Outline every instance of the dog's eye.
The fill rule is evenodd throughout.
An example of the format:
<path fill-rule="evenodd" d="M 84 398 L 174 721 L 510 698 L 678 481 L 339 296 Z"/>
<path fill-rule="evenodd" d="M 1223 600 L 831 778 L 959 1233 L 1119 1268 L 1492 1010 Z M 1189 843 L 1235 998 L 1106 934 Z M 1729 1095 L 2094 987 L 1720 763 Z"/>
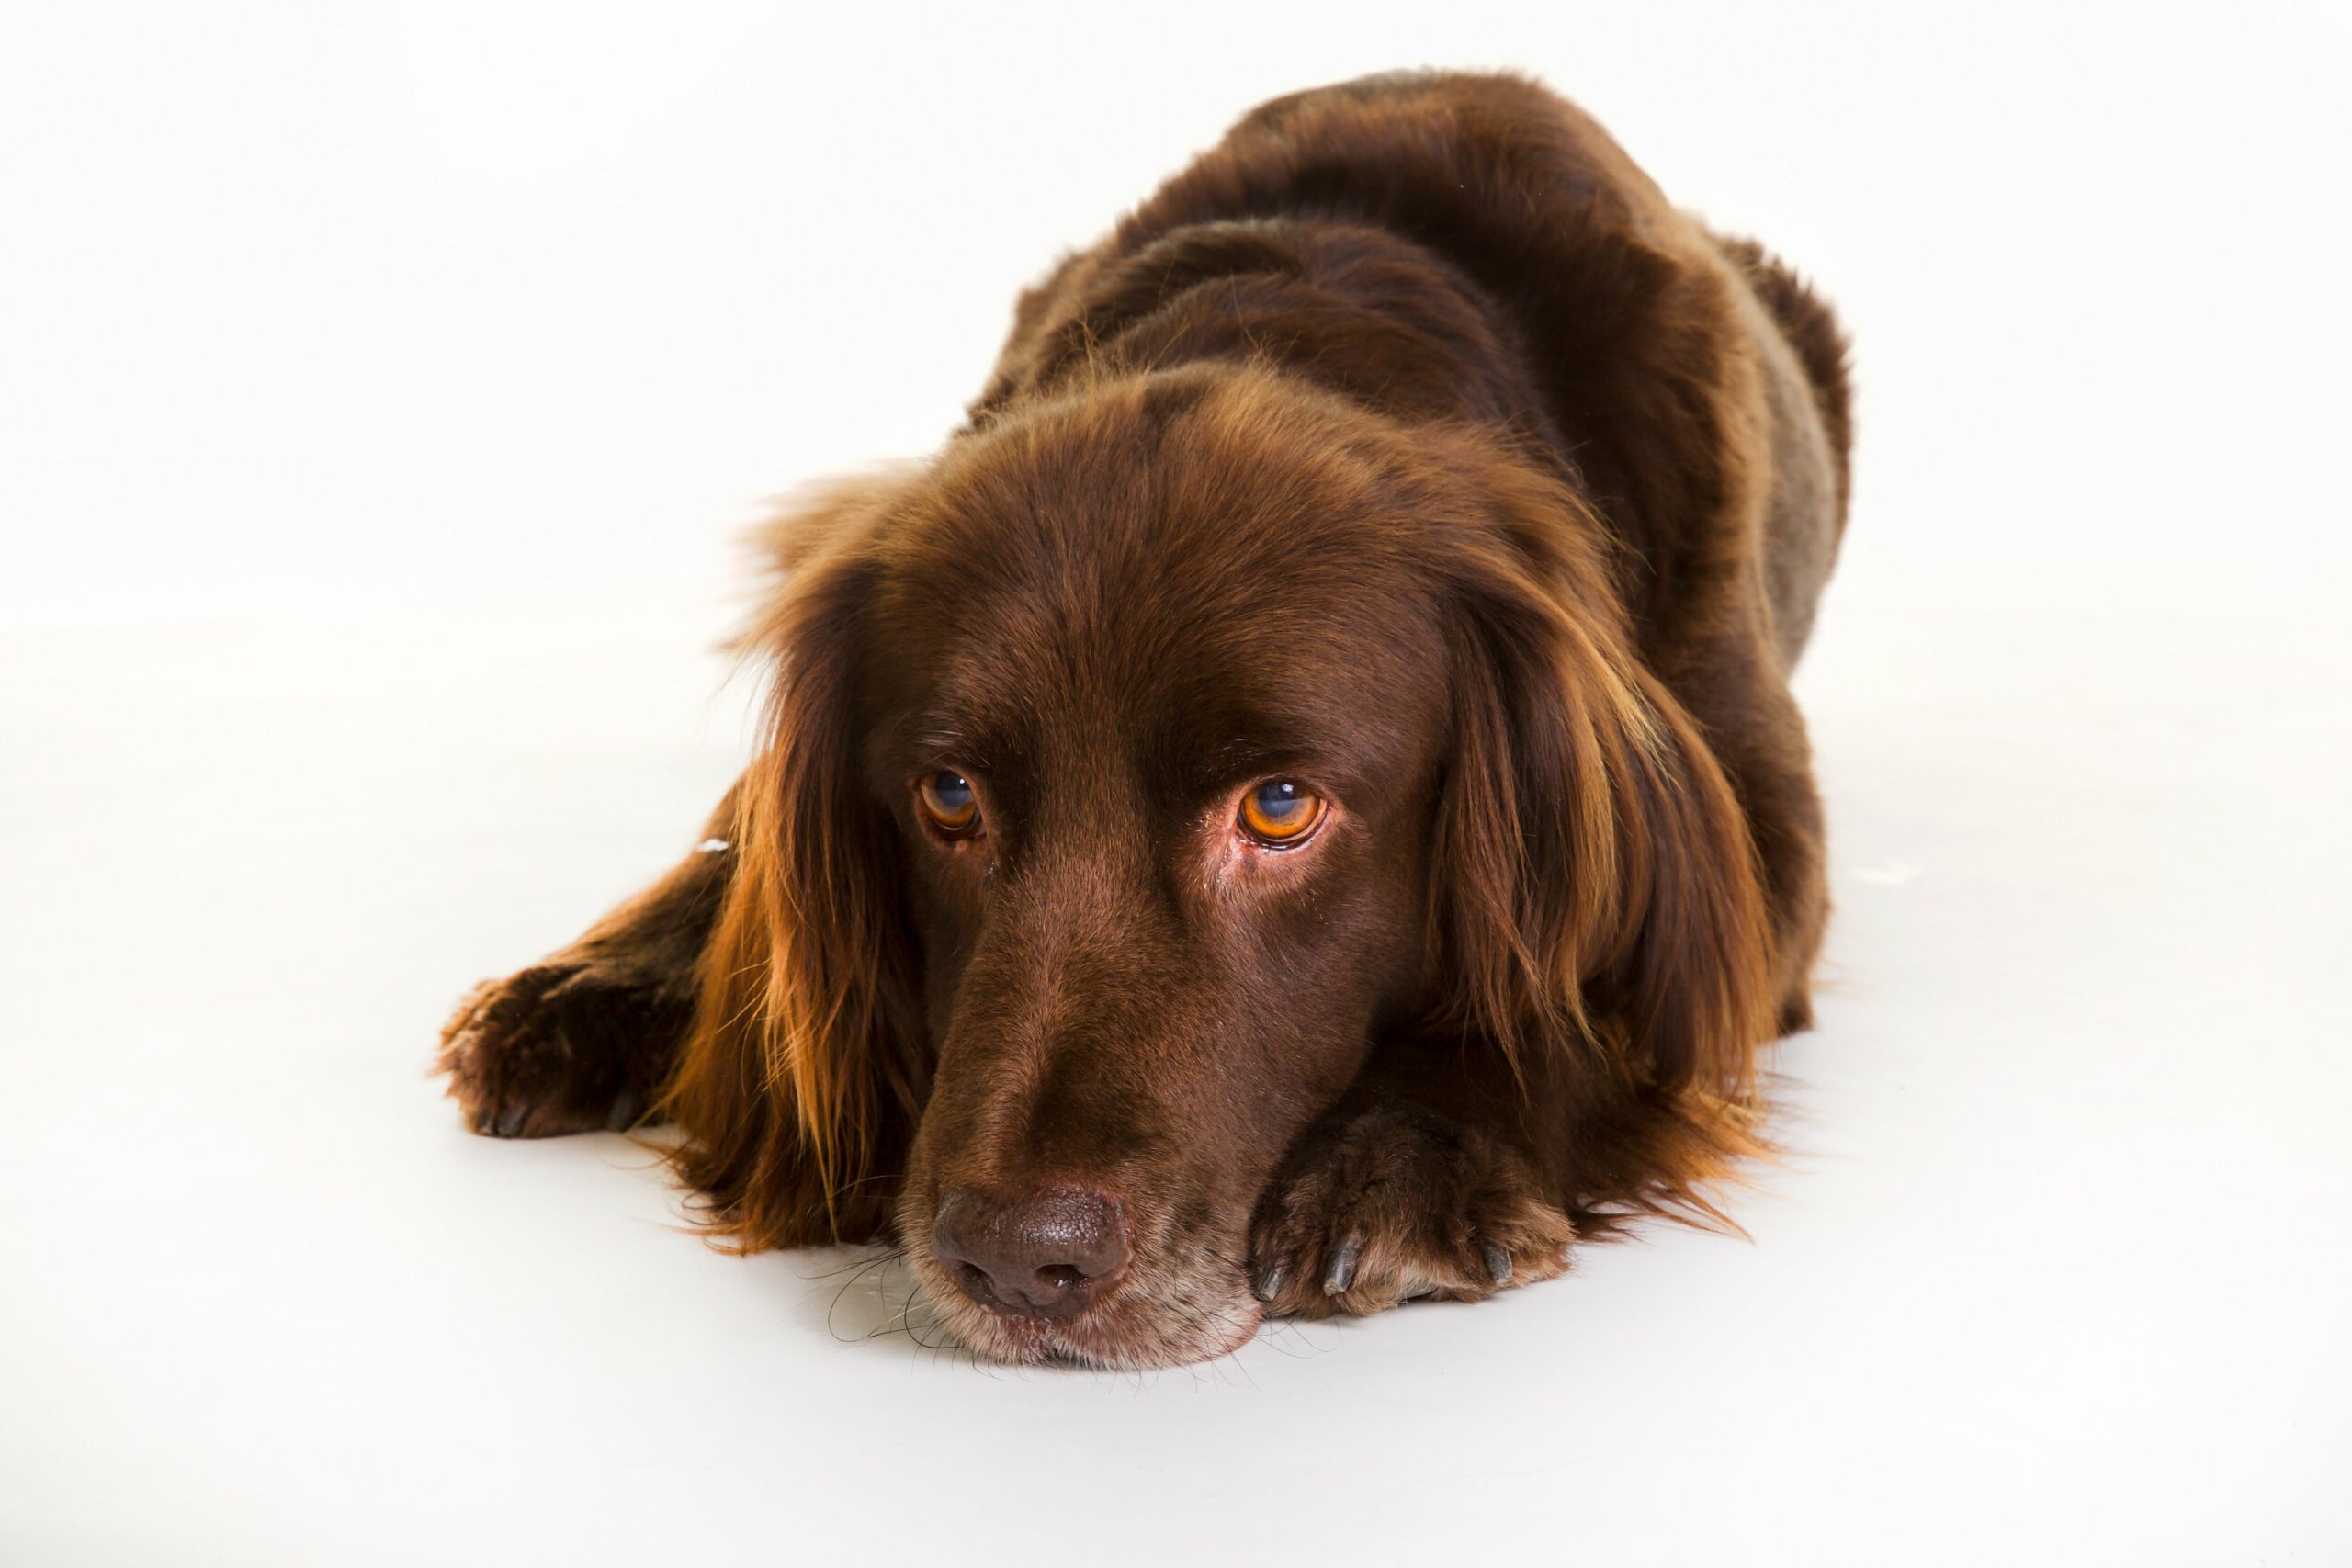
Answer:
<path fill-rule="evenodd" d="M 1243 796 L 1238 815 L 1239 824 L 1245 834 L 1263 845 L 1280 848 L 1296 845 L 1311 834 L 1325 814 L 1325 799 L 1306 786 L 1290 780 L 1275 780 L 1258 784 Z"/>
<path fill-rule="evenodd" d="M 967 779 L 952 770 L 942 769 L 922 777 L 916 784 L 916 797 L 920 812 L 934 829 L 950 838 L 971 837 L 978 831 L 979 813 L 976 793 Z"/>

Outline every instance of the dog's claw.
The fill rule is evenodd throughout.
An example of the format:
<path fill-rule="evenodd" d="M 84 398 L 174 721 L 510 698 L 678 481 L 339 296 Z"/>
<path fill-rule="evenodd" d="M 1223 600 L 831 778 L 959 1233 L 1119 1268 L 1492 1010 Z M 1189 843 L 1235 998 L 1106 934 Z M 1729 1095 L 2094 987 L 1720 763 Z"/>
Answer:
<path fill-rule="evenodd" d="M 1509 1253 L 1498 1244 L 1490 1241 L 1481 1244 L 1480 1254 L 1491 1283 L 1498 1289 L 1508 1285 L 1512 1276 L 1512 1264 Z"/>
<path fill-rule="evenodd" d="M 640 1097 L 635 1089 L 623 1089 L 617 1096 L 606 1121 L 608 1131 L 624 1132 L 633 1126 L 639 1118 L 640 1108 Z"/>
<path fill-rule="evenodd" d="M 1253 1285 L 1253 1292 L 1261 1302 L 1271 1304 L 1279 1294 L 1287 1274 L 1287 1266 L 1277 1261 L 1263 1271 Z"/>
<path fill-rule="evenodd" d="M 1327 1295 L 1338 1295 L 1346 1292 L 1352 1284 L 1364 1246 L 1363 1236 L 1351 1236 L 1340 1245 L 1332 1256 L 1324 1283 L 1324 1291 Z"/>
<path fill-rule="evenodd" d="M 518 1104 L 508 1109 L 498 1116 L 495 1125 L 495 1134 L 503 1138 L 512 1138 L 518 1135 L 528 1115 L 529 1107 L 526 1104 Z"/>

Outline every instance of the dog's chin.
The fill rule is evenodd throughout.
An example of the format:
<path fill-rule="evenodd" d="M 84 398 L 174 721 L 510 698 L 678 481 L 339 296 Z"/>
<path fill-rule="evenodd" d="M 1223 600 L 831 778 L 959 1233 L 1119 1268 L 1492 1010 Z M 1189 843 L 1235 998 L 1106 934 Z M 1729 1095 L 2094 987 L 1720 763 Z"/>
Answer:
<path fill-rule="evenodd" d="M 978 1303 L 958 1290 L 924 1247 L 908 1254 L 917 1280 L 937 1312 L 940 1322 L 960 1344 L 983 1359 L 1012 1365 L 1065 1365 L 1117 1370 L 1159 1369 L 1205 1361 L 1230 1353 L 1252 1338 L 1262 1320 L 1262 1308 L 1238 1277 L 1229 1280 L 1131 1270 L 1113 1293 L 1067 1320 L 1005 1316 Z"/>

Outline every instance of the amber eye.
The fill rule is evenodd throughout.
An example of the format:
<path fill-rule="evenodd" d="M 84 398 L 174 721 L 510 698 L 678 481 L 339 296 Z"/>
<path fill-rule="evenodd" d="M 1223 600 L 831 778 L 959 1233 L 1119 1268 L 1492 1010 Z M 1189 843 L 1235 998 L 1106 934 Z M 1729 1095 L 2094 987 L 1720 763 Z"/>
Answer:
<path fill-rule="evenodd" d="M 1275 780 L 1258 784 L 1243 796 L 1238 815 L 1239 826 L 1248 836 L 1267 847 L 1289 847 L 1304 841 L 1322 820 L 1326 808 L 1324 798 L 1306 786 L 1290 780 Z"/>
<path fill-rule="evenodd" d="M 975 836 L 980 826 L 978 804 L 975 791 L 967 779 L 952 770 L 941 769 L 919 779 L 915 792 L 920 813 L 935 830 L 953 839 Z"/>

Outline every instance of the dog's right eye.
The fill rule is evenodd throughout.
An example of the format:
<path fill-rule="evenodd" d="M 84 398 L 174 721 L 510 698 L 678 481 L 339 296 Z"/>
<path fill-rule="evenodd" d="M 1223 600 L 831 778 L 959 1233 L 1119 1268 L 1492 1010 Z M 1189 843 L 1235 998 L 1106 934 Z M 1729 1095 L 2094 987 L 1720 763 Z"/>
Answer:
<path fill-rule="evenodd" d="M 977 795 L 968 780 L 953 770 L 940 769 L 919 779 L 915 792 L 919 810 L 930 827 L 948 838 L 967 838 L 978 834 L 980 821 Z"/>

